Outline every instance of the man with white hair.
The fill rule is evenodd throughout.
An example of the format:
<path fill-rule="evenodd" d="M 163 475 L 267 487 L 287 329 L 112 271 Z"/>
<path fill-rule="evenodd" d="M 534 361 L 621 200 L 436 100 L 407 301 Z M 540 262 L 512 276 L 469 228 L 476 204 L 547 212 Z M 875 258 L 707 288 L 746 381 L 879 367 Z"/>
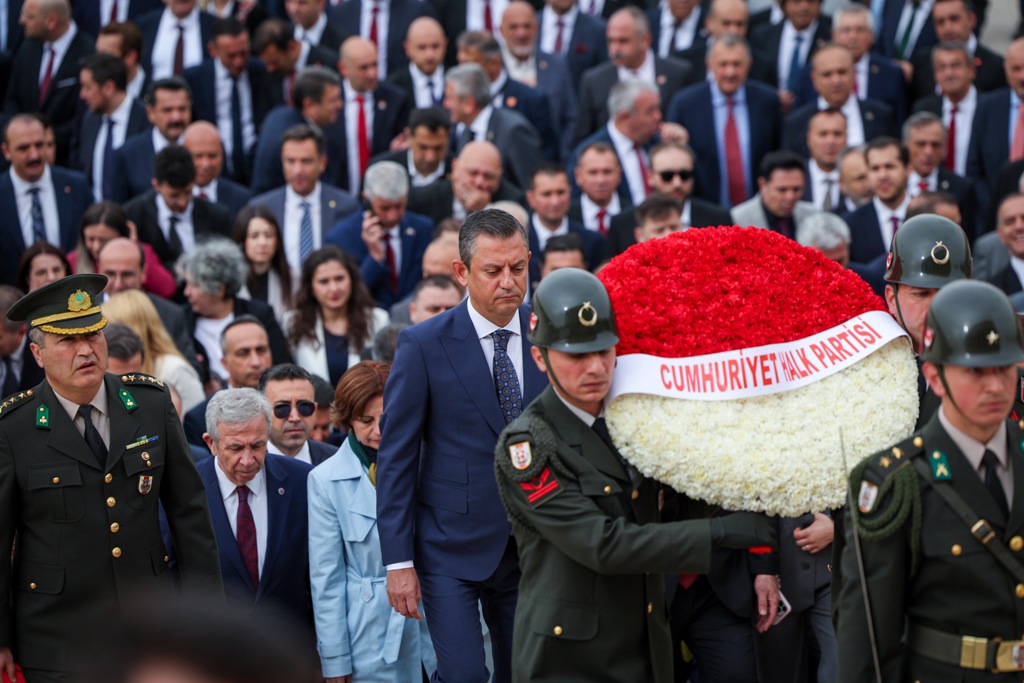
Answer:
<path fill-rule="evenodd" d="M 849 228 L 843 220 L 833 213 L 822 212 L 812 214 L 806 217 L 799 225 L 796 232 L 796 241 L 803 246 L 809 247 L 820 251 L 827 258 L 834 260 L 844 267 L 849 267 L 849 246 L 851 239 Z"/>
<path fill-rule="evenodd" d="M 377 305 L 386 308 L 411 293 L 416 284 L 422 277 L 421 263 L 423 254 L 431 240 L 433 225 L 429 218 L 407 211 L 410 179 L 405 168 L 393 161 L 381 161 L 369 167 L 364 177 L 362 195 L 368 207 L 365 211 L 353 213 L 338 223 L 324 238 L 325 243 L 334 244 L 359 260 L 361 274 Z"/>

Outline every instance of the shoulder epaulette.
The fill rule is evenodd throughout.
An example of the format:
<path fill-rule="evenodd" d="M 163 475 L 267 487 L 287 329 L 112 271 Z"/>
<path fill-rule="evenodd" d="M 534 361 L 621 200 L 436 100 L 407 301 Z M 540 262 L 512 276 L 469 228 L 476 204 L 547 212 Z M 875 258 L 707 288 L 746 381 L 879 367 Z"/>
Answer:
<path fill-rule="evenodd" d="M 34 395 L 34 390 L 31 389 L 13 394 L 5 398 L 0 404 L 0 418 L 12 412 L 15 408 L 28 403 L 24 400 L 30 398 Z"/>
<path fill-rule="evenodd" d="M 132 385 L 143 385 L 156 386 L 162 388 L 166 385 L 161 379 L 142 373 L 132 373 L 134 374 L 121 375 L 120 378 L 122 383 Z"/>
<path fill-rule="evenodd" d="M 869 479 L 880 485 L 894 473 L 909 465 L 912 458 L 921 456 L 924 452 L 924 440 L 920 434 L 915 434 L 888 449 L 878 452 L 866 459 L 864 472 L 870 472 Z"/>

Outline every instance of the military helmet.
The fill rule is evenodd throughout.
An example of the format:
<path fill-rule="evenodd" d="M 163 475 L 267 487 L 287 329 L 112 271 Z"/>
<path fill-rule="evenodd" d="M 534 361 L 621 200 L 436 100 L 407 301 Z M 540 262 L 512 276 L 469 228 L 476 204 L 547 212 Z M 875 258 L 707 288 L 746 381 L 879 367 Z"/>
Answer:
<path fill-rule="evenodd" d="M 542 280 L 533 295 L 528 338 L 537 347 L 577 354 L 601 351 L 615 346 L 619 339 L 614 314 L 608 293 L 598 278 L 584 270 L 572 268 L 562 268 L 551 273 Z"/>
<path fill-rule="evenodd" d="M 907 220 L 895 233 L 888 251 L 884 281 L 920 288 L 937 289 L 953 281 L 973 278 L 973 263 L 967 237 L 961 227 L 947 218 L 933 214 L 922 214 Z"/>
<path fill-rule="evenodd" d="M 993 285 L 981 281 L 965 280 L 943 287 L 933 298 L 927 314 L 923 339 L 922 360 L 941 365 L 946 364 L 967 367 L 993 367 L 1009 365 L 1024 361 L 1024 344 L 1017 316 L 1007 296 Z"/>

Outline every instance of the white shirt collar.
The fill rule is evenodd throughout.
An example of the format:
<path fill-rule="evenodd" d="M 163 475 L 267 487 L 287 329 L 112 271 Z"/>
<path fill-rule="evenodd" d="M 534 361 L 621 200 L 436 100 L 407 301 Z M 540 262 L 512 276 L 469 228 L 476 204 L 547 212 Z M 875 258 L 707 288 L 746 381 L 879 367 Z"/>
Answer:
<path fill-rule="evenodd" d="M 500 327 L 488 320 L 476 310 L 471 299 L 467 300 L 467 309 L 472 323 L 478 339 L 483 339 L 487 338 L 494 332 L 499 329 L 505 329 L 517 336 L 521 334 L 521 325 L 519 319 L 519 313 L 518 309 L 511 319 L 504 326 Z"/>
<path fill-rule="evenodd" d="M 44 171 L 39 180 L 33 183 L 27 181 L 21 178 L 15 171 L 13 166 L 10 167 L 10 175 L 16 196 L 26 193 L 31 188 L 36 187 L 40 187 L 44 190 L 52 185 L 51 173 L 49 164 L 44 164 Z"/>
<path fill-rule="evenodd" d="M 105 416 L 109 416 L 108 400 L 105 389 L 105 378 L 96 394 L 88 403 L 101 415 Z M 77 412 L 80 404 L 61 395 L 55 388 L 51 386 L 58 401 L 62 406 L 73 421 L 77 416 Z"/>
<path fill-rule="evenodd" d="M 286 457 L 291 457 L 296 460 L 311 464 L 312 462 L 308 440 L 304 442 L 302 448 L 293 456 L 289 456 L 282 452 L 272 441 L 268 440 L 267 446 L 268 452 Z"/>
<path fill-rule="evenodd" d="M 67 51 L 72 41 L 77 33 L 77 26 L 74 21 L 70 21 L 68 30 L 60 37 L 51 43 L 44 44 L 44 53 L 47 46 L 52 47 L 55 53 L 55 57 L 62 61 L 64 55 Z"/>
<path fill-rule="evenodd" d="M 215 456 L 215 470 L 222 498 L 225 502 L 232 496 L 237 496 L 237 485 L 230 481 L 221 468 L 220 461 Z M 266 483 L 265 468 L 261 468 L 250 482 L 246 484 L 250 492 L 249 496 L 261 496 L 266 495 Z"/>

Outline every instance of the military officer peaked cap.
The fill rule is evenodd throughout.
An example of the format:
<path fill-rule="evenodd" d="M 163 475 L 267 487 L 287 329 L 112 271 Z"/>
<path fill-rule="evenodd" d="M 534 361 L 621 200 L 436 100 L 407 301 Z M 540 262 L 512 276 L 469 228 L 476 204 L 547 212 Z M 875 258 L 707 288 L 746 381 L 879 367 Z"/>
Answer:
<path fill-rule="evenodd" d="M 581 269 L 563 268 L 553 272 L 543 279 L 533 295 L 528 338 L 536 346 L 568 353 L 579 354 L 605 350 L 616 345 L 619 339 L 614 314 L 609 296 L 603 284 L 592 274 Z"/>
<path fill-rule="evenodd" d="M 922 214 L 907 220 L 899 229 L 893 237 L 887 257 L 884 281 L 928 289 L 938 289 L 952 281 L 973 278 L 973 263 L 967 237 L 961 227 L 947 218 L 933 214 Z"/>
<path fill-rule="evenodd" d="M 937 364 L 979 368 L 1005 366 L 1024 361 L 1024 342 L 1015 312 L 1007 296 L 995 286 L 981 281 L 964 280 L 944 286 L 934 297 L 927 313 L 923 342 L 922 360 Z"/>
<path fill-rule="evenodd" d="M 26 321 L 31 328 L 38 328 L 45 332 L 62 335 L 88 334 L 106 327 L 107 321 L 100 308 L 98 297 L 107 285 L 107 277 L 97 274 L 77 274 L 68 276 L 48 284 L 27 294 L 17 301 L 7 312 L 7 319 L 17 322 Z"/>

